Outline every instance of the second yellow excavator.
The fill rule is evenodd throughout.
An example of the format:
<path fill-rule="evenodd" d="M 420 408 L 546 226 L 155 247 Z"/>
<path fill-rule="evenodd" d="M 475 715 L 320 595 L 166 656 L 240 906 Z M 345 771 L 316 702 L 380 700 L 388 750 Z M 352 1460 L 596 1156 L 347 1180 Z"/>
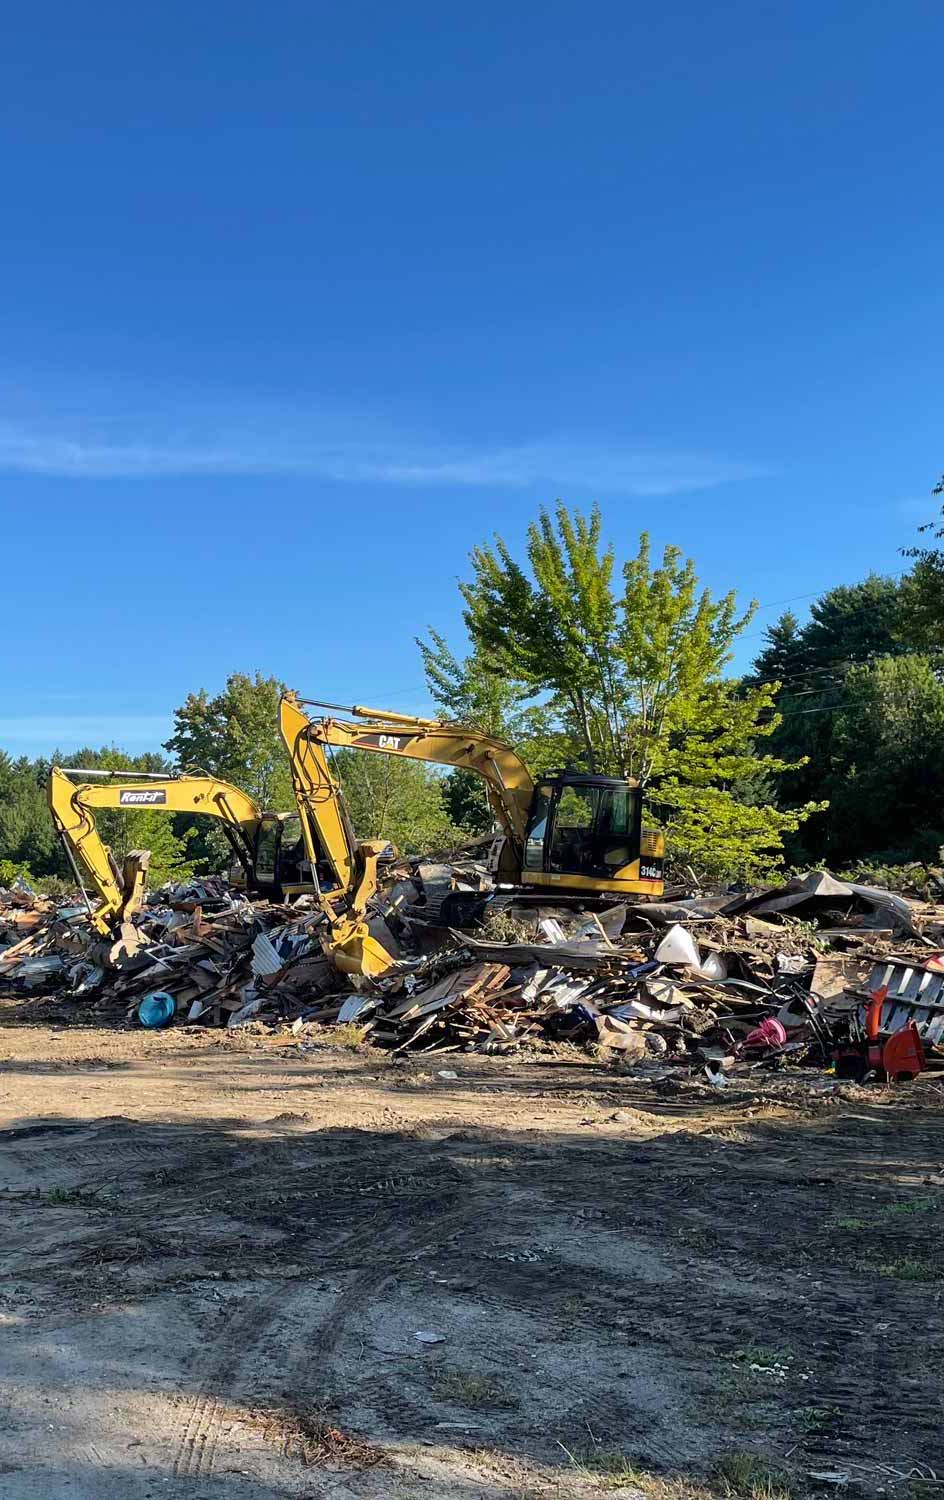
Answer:
<path fill-rule="evenodd" d="M 386 972 L 395 961 L 395 945 L 384 934 L 383 923 L 369 918 L 368 907 L 378 889 L 378 864 L 393 853 L 386 841 L 358 841 L 353 834 L 341 792 L 320 751 L 323 767 L 317 787 L 307 788 L 296 775 L 296 812 L 264 813 L 246 793 L 221 779 L 196 773 L 168 776 L 52 767 L 48 785 L 49 809 L 80 887 L 91 884 L 98 903 L 87 898 L 92 925 L 103 935 L 111 935 L 142 907 L 149 859 L 148 851 L 131 851 L 120 868 L 96 828 L 94 813 L 97 809 L 151 810 L 207 816 L 221 821 L 242 871 L 243 883 L 250 892 L 277 901 L 312 894 L 326 919 L 323 947 L 341 971 L 374 975 Z M 307 763 L 316 765 L 317 753 Z"/>
<path fill-rule="evenodd" d="M 294 767 L 325 762 L 322 746 L 337 746 L 443 764 L 473 771 L 484 779 L 489 803 L 503 836 L 493 862 L 499 881 L 528 890 L 607 896 L 646 894 L 657 898 L 663 894 L 664 835 L 661 831 L 642 828 L 643 790 L 633 781 L 568 770 L 534 778 L 516 752 L 502 741 L 463 725 L 358 706 L 348 708 L 286 694 L 280 705 L 281 731 Z M 323 716 L 310 718 L 304 707 L 343 711 L 354 720 Z"/>

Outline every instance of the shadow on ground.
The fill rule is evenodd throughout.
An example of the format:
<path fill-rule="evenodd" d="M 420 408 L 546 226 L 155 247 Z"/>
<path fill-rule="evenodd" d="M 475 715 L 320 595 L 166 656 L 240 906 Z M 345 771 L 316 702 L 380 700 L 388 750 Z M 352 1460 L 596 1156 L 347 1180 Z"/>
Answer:
<path fill-rule="evenodd" d="M 807 1473 L 850 1464 L 935 1462 L 942 1419 L 944 1251 L 940 1113 L 930 1109 L 839 1107 L 817 1117 L 765 1118 L 745 1100 L 662 1099 L 620 1080 L 618 1095 L 631 1127 L 596 1119 L 569 1133 L 487 1127 L 431 1117 L 414 1130 L 319 1127 L 289 1109 L 265 1121 L 24 1118 L 0 1133 L 0 1304 L 6 1408 L 0 1438 L 0 1477 L 41 1473 L 46 1497 L 80 1495 L 106 1472 L 115 1494 L 146 1495 L 161 1475 L 189 1495 L 341 1494 L 318 1443 L 326 1427 L 419 1466 L 446 1464 L 456 1498 L 526 1492 L 529 1483 L 572 1482 L 572 1461 L 617 1451 L 649 1469 L 703 1474 L 720 1455 L 745 1448 Z M 285 1068 L 281 1086 L 374 1079 L 397 1088 L 373 1056 L 331 1076 L 331 1059 Z M 501 1085 L 521 1102 L 549 1078 L 521 1068 Z M 395 1493 L 363 1457 L 352 1459 L 362 1493 Z M 607 1100 L 615 1083 L 595 1075 L 592 1092 Z M 649 1134 L 633 1133 L 632 1117 L 648 1111 Z M 119 1488 L 124 1466 L 139 1488 Z"/>

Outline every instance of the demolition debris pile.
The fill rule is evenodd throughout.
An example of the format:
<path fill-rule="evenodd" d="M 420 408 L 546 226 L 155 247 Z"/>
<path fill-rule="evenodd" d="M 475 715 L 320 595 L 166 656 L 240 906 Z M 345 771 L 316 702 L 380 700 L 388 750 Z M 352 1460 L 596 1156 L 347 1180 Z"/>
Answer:
<path fill-rule="evenodd" d="M 451 873 L 419 865 L 388 894 L 383 917 L 404 954 L 390 973 L 375 981 L 341 975 L 322 951 L 323 917 L 311 906 L 250 901 L 216 877 L 163 889 L 110 941 L 96 936 L 84 906 L 57 904 L 24 886 L 0 893 L 0 991 L 19 997 L 59 991 L 101 1013 L 197 1024 L 290 1023 L 297 1034 L 335 1023 L 356 1025 L 364 1039 L 397 1053 L 478 1050 L 500 1053 L 573 1044 L 624 1067 L 697 1068 L 714 1087 L 724 1087 L 730 1072 L 752 1066 L 808 1061 L 851 1077 L 907 1078 L 944 1063 L 944 909 L 813 871 L 777 889 L 744 894 L 696 895 L 659 903 L 620 903 L 598 913 L 569 906 L 528 905 L 507 894 L 480 895 L 488 880 L 468 864 Z M 442 926 L 450 892 L 478 906 L 476 926 L 464 931 Z"/>

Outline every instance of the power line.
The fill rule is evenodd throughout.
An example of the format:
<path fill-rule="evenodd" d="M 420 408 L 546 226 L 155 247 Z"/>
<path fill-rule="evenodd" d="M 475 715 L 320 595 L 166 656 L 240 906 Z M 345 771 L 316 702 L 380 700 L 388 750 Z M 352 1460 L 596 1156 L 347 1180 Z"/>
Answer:
<path fill-rule="evenodd" d="M 827 590 L 831 586 L 827 585 L 822 588 L 815 590 L 811 592 L 767 603 L 760 603 L 757 607 L 758 611 L 765 609 L 779 607 L 790 603 L 808 599 L 818 597 Z"/>

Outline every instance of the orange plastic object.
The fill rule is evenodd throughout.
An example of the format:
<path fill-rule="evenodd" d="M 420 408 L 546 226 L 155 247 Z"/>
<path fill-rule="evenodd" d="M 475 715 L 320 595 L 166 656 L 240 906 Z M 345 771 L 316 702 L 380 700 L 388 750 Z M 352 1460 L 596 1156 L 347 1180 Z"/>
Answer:
<path fill-rule="evenodd" d="M 910 1021 L 907 1026 L 894 1033 L 884 1045 L 881 1055 L 881 1065 L 888 1079 L 913 1078 L 923 1071 L 925 1066 L 923 1049 L 919 1033 L 914 1021 Z"/>
<path fill-rule="evenodd" d="M 880 1028 L 882 1007 L 887 997 L 888 990 L 887 986 L 883 986 L 873 994 L 866 1007 L 866 1034 L 868 1041 L 872 1043 L 878 1040 Z"/>

